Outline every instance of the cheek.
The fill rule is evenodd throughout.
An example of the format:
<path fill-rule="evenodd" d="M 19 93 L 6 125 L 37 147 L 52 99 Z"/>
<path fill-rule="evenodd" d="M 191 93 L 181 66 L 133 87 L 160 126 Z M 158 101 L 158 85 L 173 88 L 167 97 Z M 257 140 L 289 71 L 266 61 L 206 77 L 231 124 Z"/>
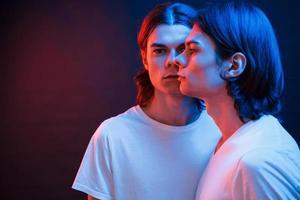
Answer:
<path fill-rule="evenodd" d="M 192 74 L 188 76 L 187 75 L 185 80 L 181 82 L 180 87 L 180 89 L 181 93 L 188 96 L 197 97 L 200 95 L 198 93 L 200 89 L 201 91 L 201 87 L 199 87 L 201 84 L 198 78 Z"/>
<path fill-rule="evenodd" d="M 204 56 L 200 56 L 195 59 L 195 63 L 198 63 L 197 67 L 195 67 L 192 69 L 194 74 L 196 75 L 204 81 L 208 81 L 206 82 L 213 81 L 218 81 L 222 80 L 220 77 L 219 65 L 216 62 L 216 60 L 214 56 L 205 54 Z"/>
<path fill-rule="evenodd" d="M 158 81 L 160 80 L 164 73 L 164 71 L 163 58 L 159 57 L 155 57 L 155 58 L 148 59 L 148 70 L 151 82 L 154 84 Z"/>
<path fill-rule="evenodd" d="M 148 59 L 148 70 L 151 77 L 153 76 L 157 76 L 160 73 L 161 69 L 162 68 L 160 63 L 162 62 L 158 59 L 155 59 L 151 58 L 153 59 Z"/>
<path fill-rule="evenodd" d="M 203 80 L 204 82 L 205 74 L 205 70 L 201 64 L 202 63 L 197 62 L 195 63 L 199 63 L 196 65 L 192 63 L 186 69 L 186 78 L 189 85 L 193 87 L 197 87 L 197 85 L 200 85 Z"/>
<path fill-rule="evenodd" d="M 208 84 L 212 87 L 218 87 L 222 85 L 224 85 L 225 81 L 221 78 L 219 68 L 220 67 L 215 65 L 213 66 L 207 70 L 205 74 L 207 81 Z"/>
<path fill-rule="evenodd" d="M 189 68 L 191 69 L 187 69 L 187 74 L 186 78 L 188 83 L 191 85 L 195 85 L 195 86 L 199 84 L 200 80 L 203 80 L 203 73 L 201 72 L 202 71 L 196 68 Z"/>
<path fill-rule="evenodd" d="M 166 59 L 165 56 L 156 56 L 148 55 L 147 58 L 147 62 L 149 67 L 152 68 L 162 68 L 164 65 Z"/>
<path fill-rule="evenodd" d="M 185 87 L 190 89 L 194 91 L 199 90 L 214 89 L 214 88 L 224 84 L 224 80 L 220 78 L 219 71 L 219 67 L 213 59 L 202 58 L 197 57 L 196 59 L 192 60 L 191 61 L 186 69 L 186 74 L 185 72 L 186 78 Z"/>
<path fill-rule="evenodd" d="M 185 71 L 185 77 L 184 81 L 181 82 L 180 87 L 181 92 L 186 95 L 189 96 L 197 97 L 197 91 L 202 88 L 200 87 L 203 85 L 201 81 L 203 81 L 201 72 L 198 68 L 188 67 L 184 69 Z"/>

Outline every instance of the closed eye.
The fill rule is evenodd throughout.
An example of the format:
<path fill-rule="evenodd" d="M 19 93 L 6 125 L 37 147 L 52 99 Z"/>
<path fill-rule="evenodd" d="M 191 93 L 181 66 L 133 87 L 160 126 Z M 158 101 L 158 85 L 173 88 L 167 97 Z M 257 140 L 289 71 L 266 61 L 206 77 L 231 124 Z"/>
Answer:
<path fill-rule="evenodd" d="M 195 54 L 193 53 L 197 52 L 197 49 L 193 48 L 187 48 L 186 51 L 187 54 L 190 55 Z"/>
<path fill-rule="evenodd" d="M 198 41 L 190 40 L 192 41 L 188 41 L 186 44 L 186 51 L 187 55 L 191 55 L 199 51 L 201 51 L 201 47 L 200 49 L 201 46 L 199 42 Z"/>

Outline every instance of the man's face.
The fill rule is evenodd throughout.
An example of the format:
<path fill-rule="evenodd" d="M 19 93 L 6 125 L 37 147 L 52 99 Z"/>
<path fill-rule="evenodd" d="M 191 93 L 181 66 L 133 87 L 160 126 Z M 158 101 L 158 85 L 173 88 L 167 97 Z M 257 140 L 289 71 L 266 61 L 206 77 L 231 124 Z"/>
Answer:
<path fill-rule="evenodd" d="M 186 38 L 190 32 L 191 29 L 183 25 L 166 25 L 162 24 L 162 25 L 157 26 L 148 38 L 146 51 L 143 59 L 145 67 L 149 72 L 150 79 L 155 89 L 155 93 L 159 93 L 176 95 L 182 95 L 179 90 L 179 84 L 177 72 L 178 72 L 178 66 L 174 62 L 175 57 L 179 54 L 184 50 L 184 43 Z"/>
<path fill-rule="evenodd" d="M 185 51 L 176 58 L 176 63 L 181 66 L 178 74 L 180 82 L 180 91 L 186 95 L 204 99 L 219 95 L 221 91 L 223 92 L 226 90 L 225 85 L 225 81 L 221 78 L 220 74 L 221 70 L 221 66 L 217 62 L 217 57 L 215 44 L 211 38 L 202 31 L 199 25 L 195 24 L 191 32 L 187 38 L 185 44 Z"/>

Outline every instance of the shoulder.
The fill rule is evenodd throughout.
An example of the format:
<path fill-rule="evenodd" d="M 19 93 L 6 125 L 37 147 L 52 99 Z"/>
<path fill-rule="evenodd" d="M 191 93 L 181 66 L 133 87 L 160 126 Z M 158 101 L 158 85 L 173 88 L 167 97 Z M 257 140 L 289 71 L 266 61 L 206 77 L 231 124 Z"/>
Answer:
<path fill-rule="evenodd" d="M 257 152 L 265 151 L 269 154 L 274 155 L 275 152 L 280 153 L 288 152 L 290 151 L 294 152 L 299 150 L 297 143 L 281 124 L 279 122 L 276 118 L 270 115 L 265 115 L 267 116 L 262 116 L 259 120 L 252 122 L 245 126 L 241 131 L 240 136 L 236 138 L 236 142 L 241 150 L 242 148 L 244 152 L 249 152 L 245 155 L 251 156 Z"/>
<path fill-rule="evenodd" d="M 141 116 L 141 112 L 139 107 L 138 106 L 134 106 L 128 109 L 124 112 L 112 117 L 107 119 L 104 122 L 103 120 L 102 126 L 107 127 L 109 126 L 120 125 L 120 123 L 125 123 L 136 122 L 142 118 Z"/>
<path fill-rule="evenodd" d="M 274 150 L 267 148 L 257 148 L 259 149 L 252 150 L 245 153 L 239 160 L 238 165 L 238 169 L 241 170 L 246 170 L 250 172 L 258 172 L 262 169 L 265 169 L 265 166 L 271 165 L 274 161 L 274 159 L 277 160 L 281 159 L 284 157 L 282 155 L 278 155 L 278 154 L 274 152 Z"/>
<path fill-rule="evenodd" d="M 235 198 L 234 199 L 300 199 L 300 179 L 299 152 L 282 152 L 267 148 L 262 148 L 248 152 L 242 156 L 235 171 L 232 181 L 232 193 Z"/>
<path fill-rule="evenodd" d="M 140 118 L 139 113 L 135 105 L 124 112 L 115 116 L 109 118 L 103 121 L 99 126 L 95 132 L 93 137 L 98 138 L 106 138 L 111 137 L 116 134 L 119 134 L 120 132 L 124 132 L 127 129 L 131 127 L 135 124 L 139 123 Z"/>
<path fill-rule="evenodd" d="M 287 151 L 278 149 L 266 148 L 259 148 L 245 153 L 239 160 L 236 172 L 240 178 L 246 179 L 250 184 L 251 182 L 257 186 L 264 184 L 268 184 L 273 183 L 271 185 L 285 189 L 295 190 L 295 187 L 300 187 L 300 157 L 299 150 L 295 149 L 294 151 Z"/>
<path fill-rule="evenodd" d="M 290 150 L 274 148 L 257 148 L 255 149 L 247 152 L 240 158 L 238 166 L 241 168 L 244 168 L 253 171 L 267 170 L 267 166 L 271 167 L 280 166 L 284 167 L 296 165 L 294 166 L 300 170 L 299 159 L 300 153 L 298 149 Z"/>
<path fill-rule="evenodd" d="M 132 120 L 136 120 L 134 119 L 137 118 L 138 114 L 136 106 L 133 106 L 124 112 L 106 119 L 100 124 L 99 128 L 104 129 L 108 129 L 113 127 L 117 125 L 120 125 L 120 123 L 125 123 Z"/>

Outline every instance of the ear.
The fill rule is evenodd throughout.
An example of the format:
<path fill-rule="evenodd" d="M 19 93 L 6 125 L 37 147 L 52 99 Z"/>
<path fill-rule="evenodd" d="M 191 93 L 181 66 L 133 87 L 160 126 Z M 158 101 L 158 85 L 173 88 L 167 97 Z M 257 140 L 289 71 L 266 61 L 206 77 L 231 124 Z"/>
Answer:
<path fill-rule="evenodd" d="M 241 75 L 245 69 L 247 62 L 247 60 L 244 54 L 240 52 L 236 52 L 238 53 L 233 54 L 229 59 L 223 62 L 221 70 L 221 77 L 225 79 L 235 78 Z"/>
<path fill-rule="evenodd" d="M 146 51 L 145 50 L 141 50 L 142 61 L 144 66 L 147 71 L 148 69 L 148 64 L 146 55 Z"/>

